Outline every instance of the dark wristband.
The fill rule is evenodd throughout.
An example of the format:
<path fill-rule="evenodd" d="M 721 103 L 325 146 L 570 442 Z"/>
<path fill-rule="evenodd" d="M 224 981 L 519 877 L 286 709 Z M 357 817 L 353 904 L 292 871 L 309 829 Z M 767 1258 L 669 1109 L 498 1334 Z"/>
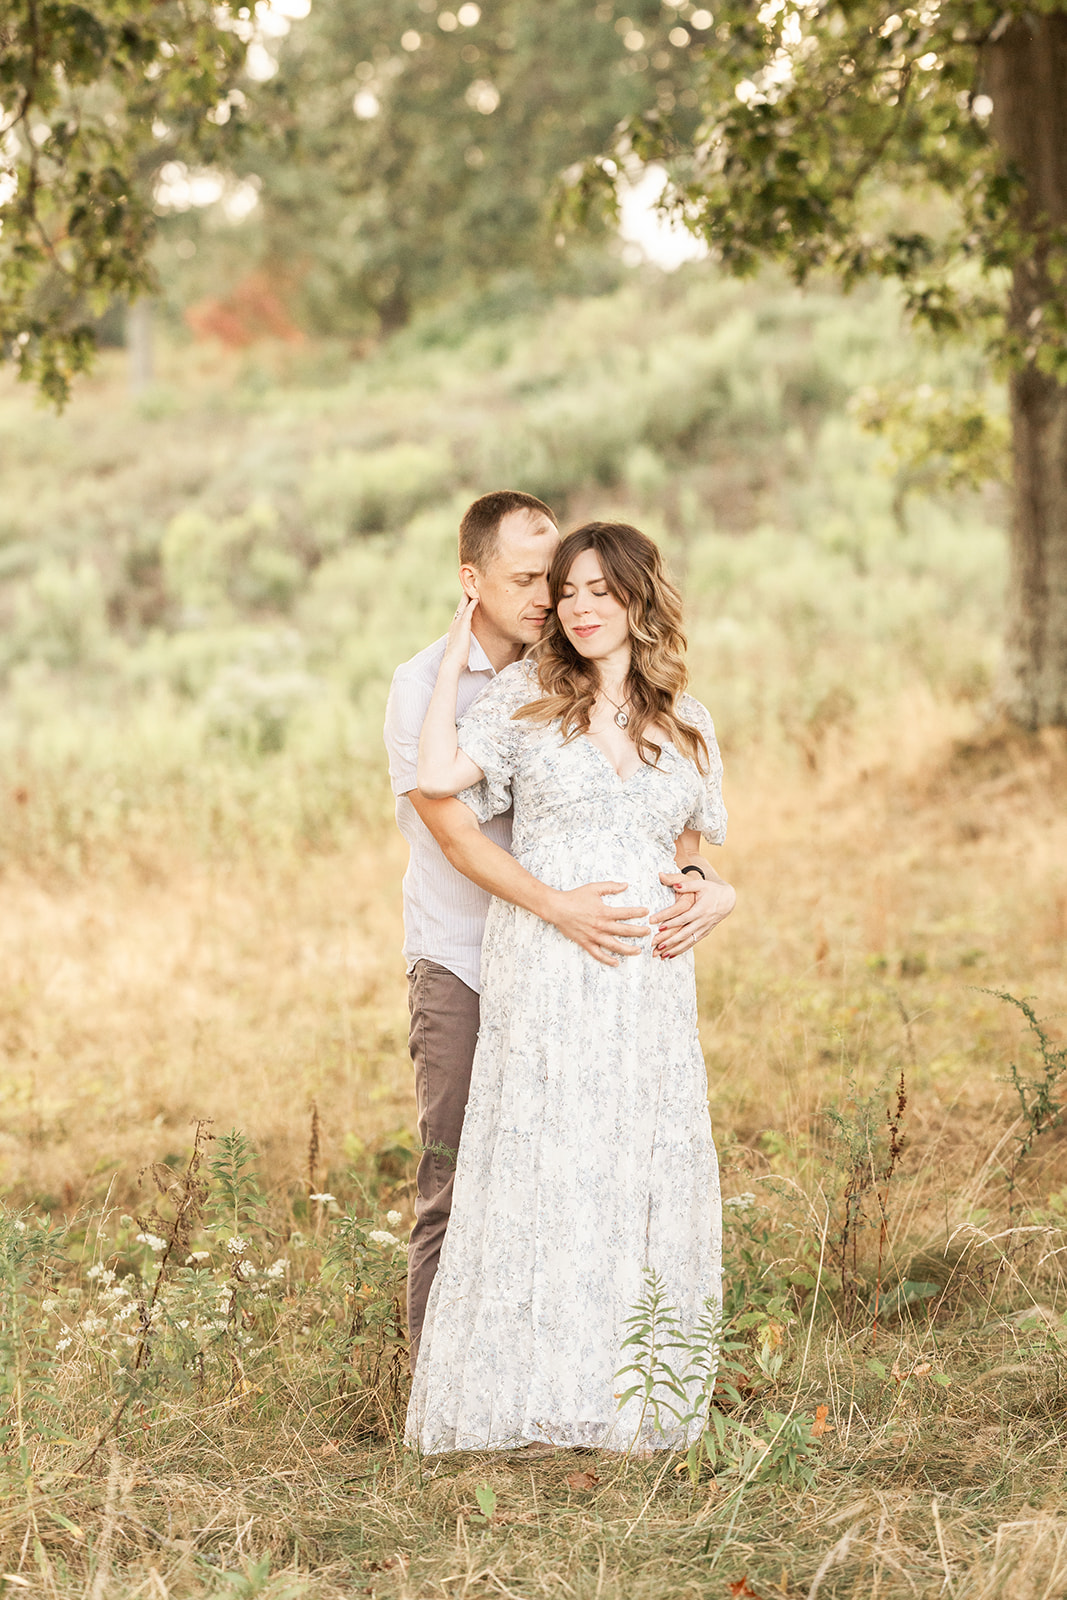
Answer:
<path fill-rule="evenodd" d="M 706 881 L 706 875 L 703 870 L 699 866 L 691 864 L 681 869 L 681 874 L 692 873 L 696 873 L 701 876 L 702 880 Z"/>

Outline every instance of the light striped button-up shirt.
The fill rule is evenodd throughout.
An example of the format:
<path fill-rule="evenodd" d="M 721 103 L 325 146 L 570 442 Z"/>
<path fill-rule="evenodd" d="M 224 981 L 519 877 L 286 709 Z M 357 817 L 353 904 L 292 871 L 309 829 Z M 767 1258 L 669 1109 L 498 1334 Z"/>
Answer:
<path fill-rule="evenodd" d="M 408 844 L 411 858 L 403 880 L 404 952 L 409 972 L 419 959 L 429 959 L 452 972 L 476 992 L 480 992 L 480 952 L 490 896 L 452 867 L 407 797 L 417 786 L 418 741 L 447 641 L 443 637 L 395 670 L 388 699 L 384 733 L 398 827 Z M 476 637 L 472 637 L 468 663 L 459 680 L 457 716 L 461 716 L 495 674 Z M 510 812 L 482 824 L 483 834 L 510 851 L 513 820 Z"/>

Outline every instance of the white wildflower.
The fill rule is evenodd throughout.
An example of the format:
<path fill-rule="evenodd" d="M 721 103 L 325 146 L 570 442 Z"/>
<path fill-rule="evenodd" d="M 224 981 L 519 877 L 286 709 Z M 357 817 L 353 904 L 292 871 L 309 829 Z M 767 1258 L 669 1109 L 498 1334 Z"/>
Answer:
<path fill-rule="evenodd" d="M 147 1232 L 143 1232 L 136 1235 L 137 1242 L 145 1244 L 154 1252 L 163 1252 L 166 1248 L 166 1241 L 158 1236 Z"/>
<path fill-rule="evenodd" d="M 26 1230 L 26 1222 L 20 1218 L 14 1220 L 13 1226 L 15 1230 L 20 1233 L 24 1233 Z"/>
<path fill-rule="evenodd" d="M 742 1194 L 724 1199 L 722 1203 L 725 1208 L 746 1211 L 756 1205 L 756 1195 L 750 1191 Z"/>
<path fill-rule="evenodd" d="M 53 1297 L 47 1297 L 42 1302 L 42 1311 L 47 1315 L 54 1315 L 59 1309 L 59 1301 Z"/>
<path fill-rule="evenodd" d="M 398 1242 L 394 1235 L 384 1230 L 371 1230 L 368 1234 L 368 1238 L 375 1243 L 385 1246 L 391 1246 L 395 1247 Z"/>
<path fill-rule="evenodd" d="M 278 1258 L 265 1272 L 265 1276 L 272 1279 L 279 1279 L 283 1277 L 288 1270 L 289 1262 L 284 1258 Z"/>
<path fill-rule="evenodd" d="M 235 1256 L 243 1256 L 248 1248 L 248 1242 L 239 1235 L 230 1237 L 227 1241 L 227 1249 L 229 1253 Z"/>
<path fill-rule="evenodd" d="M 105 1299 L 112 1302 L 120 1301 L 130 1296 L 130 1290 L 126 1284 L 120 1282 L 108 1287 L 105 1294 Z"/>
<path fill-rule="evenodd" d="M 389 1210 L 386 1215 L 386 1220 L 391 1229 L 400 1225 L 402 1221 L 402 1213 L 396 1210 Z"/>
<path fill-rule="evenodd" d="M 332 1194 L 326 1193 L 313 1193 L 308 1196 L 310 1201 L 326 1205 L 336 1203 L 335 1198 Z"/>
<path fill-rule="evenodd" d="M 114 1309 L 113 1314 L 114 1321 L 121 1322 L 134 1314 L 137 1310 L 135 1303 L 129 1299 Z"/>
<path fill-rule="evenodd" d="M 186 1259 L 186 1265 L 200 1264 L 210 1260 L 210 1251 L 193 1251 Z"/>
<path fill-rule="evenodd" d="M 81 1331 L 88 1336 L 101 1332 L 106 1328 L 107 1324 L 104 1318 L 93 1314 L 89 1314 L 83 1318 L 80 1327 Z"/>
<path fill-rule="evenodd" d="M 190 1323 L 189 1319 L 181 1319 L 177 1325 L 179 1329 L 186 1330 L 190 1327 Z"/>
<path fill-rule="evenodd" d="M 57 1353 L 61 1353 L 67 1349 L 72 1343 L 72 1338 L 68 1336 L 57 1340 L 56 1345 L 56 1349 Z"/>

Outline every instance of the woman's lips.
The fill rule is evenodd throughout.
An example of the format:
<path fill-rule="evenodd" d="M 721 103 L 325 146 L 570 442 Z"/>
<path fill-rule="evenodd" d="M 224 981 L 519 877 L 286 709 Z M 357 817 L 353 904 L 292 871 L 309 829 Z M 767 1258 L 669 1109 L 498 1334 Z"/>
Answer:
<path fill-rule="evenodd" d="M 599 629 L 599 625 L 590 625 L 588 626 L 575 626 L 572 630 L 575 635 L 582 638 L 587 638 L 591 636 Z"/>

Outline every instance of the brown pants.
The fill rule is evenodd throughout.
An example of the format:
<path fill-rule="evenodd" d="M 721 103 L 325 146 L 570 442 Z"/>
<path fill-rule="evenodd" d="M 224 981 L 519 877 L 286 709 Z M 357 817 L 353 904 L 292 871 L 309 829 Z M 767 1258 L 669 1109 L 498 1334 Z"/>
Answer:
<path fill-rule="evenodd" d="M 416 1221 L 409 1242 L 407 1303 L 411 1369 L 414 1373 L 427 1302 L 450 1215 L 456 1159 L 468 1095 L 479 1024 L 479 996 L 460 979 L 437 963 L 424 959 L 416 963 L 409 977 L 410 1053 L 414 1064 L 418 1127 L 423 1150 L 417 1171 Z"/>

